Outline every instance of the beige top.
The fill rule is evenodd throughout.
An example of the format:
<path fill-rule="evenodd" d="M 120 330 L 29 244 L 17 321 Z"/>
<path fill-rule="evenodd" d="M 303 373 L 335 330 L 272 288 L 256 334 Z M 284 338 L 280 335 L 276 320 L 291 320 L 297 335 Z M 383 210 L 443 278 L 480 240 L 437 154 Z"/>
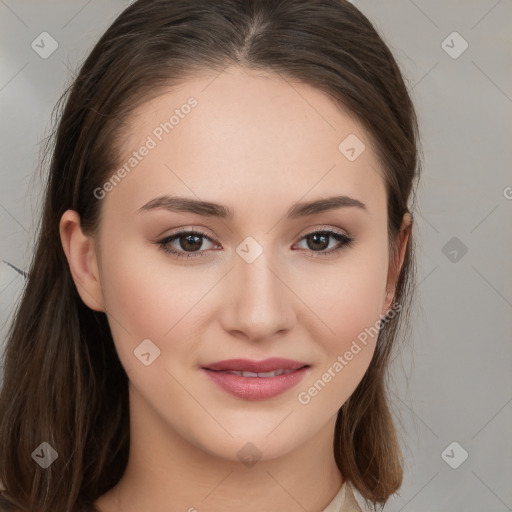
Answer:
<path fill-rule="evenodd" d="M 354 496 L 352 488 L 348 482 L 349 481 L 344 481 L 340 489 L 334 498 L 331 502 L 322 512 L 362 512 L 360 507 Z"/>

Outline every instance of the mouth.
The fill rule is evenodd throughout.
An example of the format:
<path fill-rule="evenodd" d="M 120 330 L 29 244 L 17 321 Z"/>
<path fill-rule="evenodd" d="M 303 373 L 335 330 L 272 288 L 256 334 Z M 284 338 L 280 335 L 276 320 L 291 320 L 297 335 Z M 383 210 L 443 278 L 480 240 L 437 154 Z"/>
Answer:
<path fill-rule="evenodd" d="M 288 372 L 295 371 L 305 366 L 309 366 L 307 363 L 284 358 L 274 357 L 262 361 L 243 359 L 232 359 L 219 361 L 203 366 L 204 369 L 215 371 L 232 371 L 246 373 L 248 377 L 253 377 L 260 373 L 262 377 L 271 376 L 264 373 L 275 372 Z"/>
<path fill-rule="evenodd" d="M 309 371 L 310 365 L 305 363 L 281 358 L 272 358 L 264 361 L 236 360 L 225 360 L 204 366 L 200 369 L 207 374 L 211 381 L 225 391 L 239 398 L 247 400 L 265 400 L 281 394 L 295 386 Z"/>
<path fill-rule="evenodd" d="M 237 375 L 241 377 L 252 377 L 265 378 L 274 377 L 291 373 L 297 370 L 287 369 L 277 369 L 272 371 L 266 372 L 253 372 L 247 371 L 225 370 L 212 370 L 208 368 L 204 368 L 215 372 L 227 374 Z M 308 367 L 306 366 L 300 368 Z"/>

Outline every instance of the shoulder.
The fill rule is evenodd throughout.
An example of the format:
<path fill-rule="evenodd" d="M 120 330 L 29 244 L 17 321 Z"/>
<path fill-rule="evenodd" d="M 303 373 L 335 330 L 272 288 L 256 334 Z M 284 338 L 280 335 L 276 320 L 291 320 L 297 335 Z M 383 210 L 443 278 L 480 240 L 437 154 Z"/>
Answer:
<path fill-rule="evenodd" d="M 351 482 L 346 481 L 344 509 L 343 507 L 342 512 L 363 512 L 363 510 L 360 503 L 356 497 L 356 493 L 354 488 L 351 483 Z"/>

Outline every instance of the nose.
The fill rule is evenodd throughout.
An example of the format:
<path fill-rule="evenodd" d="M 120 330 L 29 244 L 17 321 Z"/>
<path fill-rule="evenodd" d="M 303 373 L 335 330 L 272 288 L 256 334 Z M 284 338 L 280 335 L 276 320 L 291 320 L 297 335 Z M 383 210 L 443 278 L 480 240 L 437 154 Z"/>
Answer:
<path fill-rule="evenodd" d="M 294 310 L 294 294 L 287 285 L 285 273 L 267 251 L 263 251 L 255 260 L 249 263 L 239 256 L 235 255 L 234 267 L 227 277 L 225 293 L 227 298 L 223 303 L 221 318 L 224 329 L 232 335 L 255 341 L 261 341 L 290 329 L 296 320 L 296 314 Z"/>

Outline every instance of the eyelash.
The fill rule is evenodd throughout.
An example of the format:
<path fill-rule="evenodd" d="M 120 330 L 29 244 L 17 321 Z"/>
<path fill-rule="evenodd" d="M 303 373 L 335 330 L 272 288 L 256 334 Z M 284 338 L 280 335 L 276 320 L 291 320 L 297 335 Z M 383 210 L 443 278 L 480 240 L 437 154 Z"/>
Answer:
<path fill-rule="evenodd" d="M 198 235 L 213 243 L 215 243 L 209 236 L 202 232 L 197 230 L 191 230 L 183 229 L 165 238 L 160 241 L 156 242 L 165 253 L 169 253 L 176 257 L 183 257 L 188 259 L 205 256 L 206 250 L 189 253 L 168 248 L 168 245 L 173 241 L 184 235 Z M 316 251 L 306 250 L 309 254 L 309 256 L 314 258 L 319 257 L 325 257 L 333 255 L 339 252 L 345 247 L 351 247 L 355 240 L 349 236 L 330 229 L 321 229 L 305 234 L 300 240 L 312 235 L 319 234 L 326 234 L 341 243 L 337 248 L 326 251 Z"/>

